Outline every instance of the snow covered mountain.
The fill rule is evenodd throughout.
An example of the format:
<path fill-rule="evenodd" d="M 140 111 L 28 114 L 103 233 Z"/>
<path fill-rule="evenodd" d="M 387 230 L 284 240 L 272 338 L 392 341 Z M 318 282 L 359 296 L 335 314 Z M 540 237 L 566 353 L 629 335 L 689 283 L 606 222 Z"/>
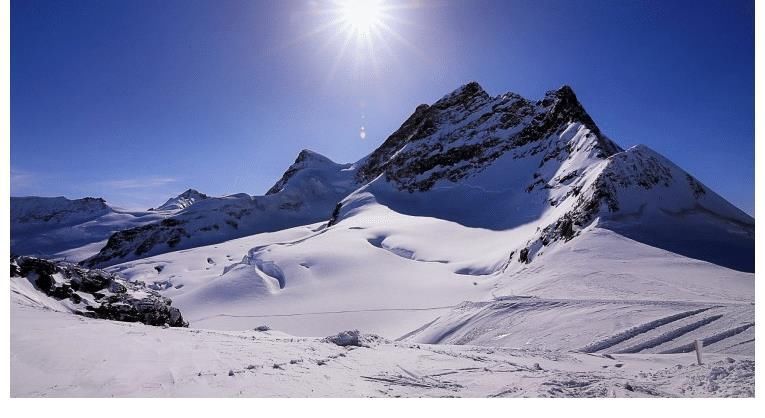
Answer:
<path fill-rule="evenodd" d="M 430 107 L 422 105 L 381 147 L 359 163 L 358 177 L 369 183 L 343 201 L 340 217 L 372 199 L 397 212 L 418 216 L 431 216 L 456 222 L 462 225 L 500 231 L 533 225 L 535 230 L 510 249 L 517 261 L 528 262 L 556 241 L 569 241 L 594 220 L 625 235 L 677 253 L 747 271 L 753 271 L 753 219 L 711 191 L 689 174 L 645 146 L 637 146 L 624 151 L 601 133 L 568 86 L 547 93 L 543 99 L 532 102 L 511 93 L 492 98 L 475 83 L 470 83 L 443 98 Z M 402 194 L 403 190 L 420 193 Z"/>
<path fill-rule="evenodd" d="M 162 205 L 156 208 L 148 209 L 151 211 L 176 211 L 184 209 L 192 205 L 197 202 L 208 198 L 208 196 L 193 189 L 189 189 L 175 197 L 169 199 Z"/>
<path fill-rule="evenodd" d="M 270 232 L 327 219 L 339 200 L 346 196 L 355 186 L 350 164 L 337 164 L 314 152 L 303 150 L 299 154 L 295 162 L 265 196 L 251 196 L 243 193 L 222 197 L 210 197 L 197 201 L 179 212 L 160 221 L 134 228 L 122 230 L 112 235 L 98 254 L 85 261 L 87 266 L 105 266 L 157 254 L 212 244 L 264 232 Z"/>
<path fill-rule="evenodd" d="M 692 336 L 715 339 L 728 334 L 718 349 L 753 350 L 753 273 L 753 220 L 668 160 L 642 145 L 623 150 L 601 133 L 568 87 L 549 92 L 541 100 L 531 101 L 512 94 L 491 97 L 472 82 L 429 106 L 423 105 L 375 151 L 354 164 L 341 166 L 305 152 L 265 198 L 305 189 L 305 178 L 314 177 L 312 184 L 337 184 L 333 194 L 326 193 L 317 223 L 229 240 L 222 236 L 209 245 L 146 257 L 109 268 L 135 280 L 169 282 L 166 292 L 186 314 L 193 327 L 246 329 L 266 319 L 275 327 L 300 335 L 323 335 L 355 327 L 393 338 L 402 336 L 420 342 L 446 341 L 513 346 L 521 342 L 575 350 L 633 328 L 662 331 L 646 324 L 688 311 L 718 307 L 697 319 L 702 322 L 692 334 L 685 321 L 673 322 L 662 329 L 675 338 L 665 340 L 662 350 L 684 346 Z M 555 330 L 515 323 L 512 308 L 485 312 L 519 295 L 538 299 L 522 305 L 532 325 L 565 315 L 573 326 Z M 650 335 L 641 335 L 630 343 L 644 343 Z"/>
<path fill-rule="evenodd" d="M 126 211 L 109 206 L 103 199 L 90 197 L 72 200 L 62 197 L 10 197 L 11 253 L 19 255 L 37 255 L 51 257 L 68 257 L 73 261 L 78 261 L 97 252 L 104 244 L 106 239 L 115 232 L 159 220 L 165 217 L 167 213 L 137 212 Z"/>
<path fill-rule="evenodd" d="M 718 196 L 689 174 L 643 145 L 624 151 L 601 132 L 568 86 L 547 93 L 540 101 L 530 101 L 512 93 L 491 97 L 474 81 L 463 86 L 429 106 L 421 105 L 377 150 L 354 164 L 339 165 L 316 153 L 305 150 L 265 196 L 238 195 L 214 199 L 162 222 L 115 234 L 98 255 L 87 264 L 103 266 L 155 254 L 203 245 L 328 219 L 333 225 L 373 201 L 401 214 L 439 218 L 467 226 L 499 231 L 515 230 L 514 239 L 505 243 L 506 257 L 498 268 L 505 268 L 510 262 L 530 262 L 557 242 L 568 242 L 596 219 L 598 224 L 641 242 L 687 256 L 746 271 L 753 271 L 753 219 Z"/>
<path fill-rule="evenodd" d="M 111 324 L 88 319 L 70 331 L 71 317 L 41 311 L 23 291 L 14 296 L 13 314 L 25 324 L 56 323 L 85 340 L 92 331 L 112 335 L 118 350 L 138 344 L 151 353 L 168 353 L 167 347 L 216 344 L 192 374 L 167 385 L 170 394 L 245 392 L 251 384 L 219 384 L 216 375 L 251 383 L 264 374 L 252 371 L 262 367 L 292 383 L 306 377 L 295 365 L 326 367 L 336 378 L 348 379 L 365 396 L 379 384 L 410 384 L 422 393 L 471 394 L 477 380 L 489 383 L 479 393 L 508 394 L 491 386 L 493 372 L 510 364 L 524 371 L 519 394 L 608 396 L 609 385 L 595 378 L 628 379 L 621 391 L 643 393 L 654 397 L 665 393 L 741 395 L 740 387 L 751 388 L 754 350 L 754 220 L 657 152 L 641 145 L 623 149 L 603 134 L 567 85 L 535 101 L 510 93 L 491 96 L 476 83 L 468 83 L 430 105 L 422 105 L 376 150 L 353 164 L 339 164 L 305 149 L 265 196 L 186 197 L 168 202 L 174 209 L 148 223 L 117 231 L 85 265 L 100 267 L 170 298 L 193 330 L 179 329 L 145 340 Z M 368 352 L 429 372 L 426 377 L 375 359 L 382 369 L 368 367 L 371 362 L 314 338 L 352 329 L 383 336 Z M 14 352 L 43 357 L 57 340 L 38 330 L 30 341 L 17 325 L 11 334 Z M 686 368 L 694 341 L 702 341 L 714 367 Z M 59 215 L 96 223 L 111 211 L 91 202 L 93 215 Z M 165 384 L 166 370 L 127 376 L 149 384 Z M 17 376 L 40 375 L 31 361 L 13 364 Z M 36 379 L 18 378 L 17 394 L 36 393 Z M 76 388 L 66 373 L 55 376 L 62 388 Z M 467 366 L 486 371 L 478 379 L 465 375 Z M 252 354 L 244 342 L 257 339 L 260 351 Z M 363 369 L 366 377 L 362 383 L 346 374 Z M 443 370 L 443 362 L 463 365 L 463 369 Z M 93 375 L 107 380 L 113 371 L 101 370 Z M 251 331 L 265 323 L 278 331 Z M 82 393 L 108 393 L 100 385 Z M 168 358 L 185 370 L 187 360 Z M 30 207 L 31 219 L 46 219 Z M 290 394 L 292 384 L 273 391 Z M 139 366 L 144 358 L 130 357 Z M 315 353 L 298 358 L 297 352 Z"/>

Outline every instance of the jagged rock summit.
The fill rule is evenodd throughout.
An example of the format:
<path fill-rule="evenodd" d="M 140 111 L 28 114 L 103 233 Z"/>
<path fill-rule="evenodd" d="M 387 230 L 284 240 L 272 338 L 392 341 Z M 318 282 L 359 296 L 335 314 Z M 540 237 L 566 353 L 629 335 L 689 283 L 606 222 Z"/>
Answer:
<path fill-rule="evenodd" d="M 357 175 L 361 183 L 368 182 L 384 172 L 387 179 L 397 184 L 402 189 L 424 191 L 430 189 L 436 181 L 443 178 L 454 182 L 486 166 L 507 152 L 533 142 L 541 142 L 570 123 L 577 123 L 591 134 L 601 157 L 606 157 L 622 150 L 618 146 L 602 135 L 592 119 L 586 112 L 569 86 L 547 92 L 543 100 L 531 101 L 513 93 L 490 97 L 477 82 L 471 82 L 446 95 L 431 106 L 421 104 L 402 126 L 360 164 Z M 528 150 L 532 155 L 546 150 L 548 144 L 540 143 L 538 147 Z"/>

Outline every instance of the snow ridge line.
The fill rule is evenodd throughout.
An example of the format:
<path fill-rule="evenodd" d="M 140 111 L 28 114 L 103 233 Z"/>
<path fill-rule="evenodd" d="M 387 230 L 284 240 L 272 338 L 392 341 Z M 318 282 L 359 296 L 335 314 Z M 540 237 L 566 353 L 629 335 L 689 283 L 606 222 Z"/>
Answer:
<path fill-rule="evenodd" d="M 586 353 L 592 353 L 604 350 L 636 336 L 647 332 L 653 329 L 679 320 L 684 318 L 704 312 L 712 308 L 710 307 L 683 312 L 665 317 L 639 325 L 622 332 L 593 343 L 579 350 Z"/>
<path fill-rule="evenodd" d="M 695 322 L 667 332 L 657 337 L 617 352 L 617 354 L 629 354 L 638 353 L 644 350 L 652 348 L 676 339 L 690 332 L 715 321 L 721 318 L 724 315 L 718 314 L 703 319 Z"/>
<path fill-rule="evenodd" d="M 719 333 L 701 340 L 704 346 L 710 345 L 738 334 L 754 326 L 754 323 L 747 323 L 740 326 Z M 687 353 L 693 351 L 695 348 L 695 342 L 690 342 L 692 343 L 685 344 L 678 347 L 660 352 L 659 354 L 670 354 Z"/>

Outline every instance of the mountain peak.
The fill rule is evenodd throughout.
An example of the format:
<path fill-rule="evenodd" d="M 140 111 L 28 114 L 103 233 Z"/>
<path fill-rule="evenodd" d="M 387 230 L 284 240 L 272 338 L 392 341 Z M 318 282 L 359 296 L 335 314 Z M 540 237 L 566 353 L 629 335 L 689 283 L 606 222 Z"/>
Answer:
<path fill-rule="evenodd" d="M 279 192 L 284 188 L 287 183 L 296 173 L 305 168 L 312 167 L 324 167 L 337 165 L 334 161 L 316 152 L 306 149 L 300 150 L 300 152 L 294 162 L 283 175 L 266 193 L 266 195 L 271 195 Z"/>
<path fill-rule="evenodd" d="M 200 192 L 195 189 L 189 188 L 178 196 L 178 197 L 182 197 L 186 198 L 195 197 L 207 198 L 208 196 L 203 193 Z"/>
<path fill-rule="evenodd" d="M 177 196 L 169 199 L 162 205 L 155 209 L 149 209 L 152 210 L 160 211 L 171 210 L 181 210 L 186 208 L 201 200 L 209 199 L 209 196 L 194 189 L 190 188 Z"/>
<path fill-rule="evenodd" d="M 443 97 L 431 106 L 422 105 L 376 150 L 361 162 L 357 177 L 361 182 L 370 181 L 383 172 L 401 186 L 409 190 L 428 190 L 438 179 L 445 178 L 455 181 L 469 173 L 478 171 L 507 152 L 534 142 L 541 144 L 532 152 L 537 153 L 548 145 L 547 139 L 559 135 L 570 125 L 581 124 L 593 134 L 592 140 L 600 158 L 607 157 L 622 150 L 605 137 L 579 102 L 572 88 L 568 84 L 547 92 L 542 100 L 536 101 L 526 99 L 515 93 L 508 93 L 495 97 L 489 96 L 477 82 L 469 82 Z"/>
<path fill-rule="evenodd" d="M 581 106 L 573 89 L 570 85 L 565 84 L 557 89 L 547 91 L 544 96 L 540 103 L 543 107 L 548 107 L 556 103 L 561 102 L 573 105 L 574 104 L 578 104 Z"/>
<path fill-rule="evenodd" d="M 557 122 L 570 121 L 575 120 L 583 124 L 598 136 L 603 136 L 599 128 L 580 102 L 570 85 L 564 84 L 558 89 L 547 91 L 543 99 L 538 102 L 543 107 L 549 109 L 548 114 L 555 116 Z M 620 150 L 617 148 L 606 146 L 609 155 Z"/>
<path fill-rule="evenodd" d="M 321 163 L 334 163 L 332 160 L 325 156 L 314 151 L 307 149 L 302 149 L 298 155 L 293 165 L 310 161 Z"/>
<path fill-rule="evenodd" d="M 473 94 L 486 93 L 482 87 L 477 81 L 471 81 L 457 88 L 454 92 L 464 92 L 469 94 Z"/>
<path fill-rule="evenodd" d="M 490 97 L 478 82 L 472 81 L 461 86 L 450 93 L 444 96 L 435 103 L 432 106 L 439 109 L 449 108 L 459 104 L 467 104 L 476 98 L 485 99 L 491 98 Z"/>
<path fill-rule="evenodd" d="M 566 84 L 564 84 L 559 88 L 558 89 L 551 91 L 554 92 L 558 97 L 565 96 L 572 96 L 575 98 L 576 96 L 573 89 L 570 85 Z"/>

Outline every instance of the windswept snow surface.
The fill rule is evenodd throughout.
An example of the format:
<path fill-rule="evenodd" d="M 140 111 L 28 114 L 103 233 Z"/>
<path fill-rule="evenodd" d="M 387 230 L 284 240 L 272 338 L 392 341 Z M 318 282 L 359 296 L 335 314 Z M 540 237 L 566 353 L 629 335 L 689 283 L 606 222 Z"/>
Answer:
<path fill-rule="evenodd" d="M 467 227 L 443 220 L 398 214 L 379 204 L 367 203 L 330 228 L 317 224 L 144 259 L 110 268 L 134 280 L 168 282 L 166 292 L 191 323 L 191 327 L 242 330 L 266 323 L 292 334 L 316 337 L 356 327 L 394 339 L 429 324 L 416 333 L 407 335 L 409 341 L 495 346 L 578 349 L 600 339 L 678 312 L 715 307 L 709 314 L 724 313 L 724 319 L 714 321 L 695 332 L 672 339 L 677 346 L 689 342 L 695 335 L 703 338 L 753 322 L 753 275 L 694 260 L 636 242 L 606 229 L 592 227 L 577 239 L 539 256 L 535 263 L 506 265 L 505 245 L 512 242 L 517 231 L 494 231 Z M 504 307 L 513 296 L 524 296 L 521 309 Z M 753 354 L 753 343 L 739 346 L 734 351 Z M 753 333 L 753 328 L 725 343 L 737 341 Z"/>
<path fill-rule="evenodd" d="M 261 234 L 220 244 L 165 254 L 119 265 L 108 268 L 133 280 L 171 282 L 166 293 L 191 321 L 193 327 L 225 329 L 247 329 L 265 322 L 279 329 L 298 334 L 318 336 L 364 325 L 364 329 L 391 337 L 396 337 L 432 319 L 434 312 L 447 310 L 453 305 L 467 299 L 480 299 L 490 291 L 490 280 L 477 285 L 471 277 L 450 272 L 447 264 L 437 261 L 419 261 L 396 254 L 386 239 L 378 246 L 368 242 L 390 234 L 391 230 L 382 225 L 364 230 L 335 227 L 326 229 L 323 223 L 266 234 Z M 421 219 L 410 218 L 408 226 L 423 225 Z M 465 232 L 463 227 L 454 224 L 456 234 Z M 434 220 L 432 224 L 436 227 L 444 221 Z M 375 216 L 368 219 L 374 225 Z M 391 243 L 399 237 L 393 234 Z"/>
<path fill-rule="evenodd" d="M 11 309 L 11 397 L 410 397 L 673 397 L 712 397 L 723 396 L 750 397 L 754 395 L 754 362 L 750 356 L 707 354 L 703 366 L 695 365 L 695 354 L 647 355 L 602 355 L 577 352 L 418 344 L 377 339 L 366 347 L 340 346 L 314 338 L 295 337 L 278 331 L 225 331 L 153 327 L 141 324 L 89 319 L 47 309 L 28 301 L 13 298 Z"/>

